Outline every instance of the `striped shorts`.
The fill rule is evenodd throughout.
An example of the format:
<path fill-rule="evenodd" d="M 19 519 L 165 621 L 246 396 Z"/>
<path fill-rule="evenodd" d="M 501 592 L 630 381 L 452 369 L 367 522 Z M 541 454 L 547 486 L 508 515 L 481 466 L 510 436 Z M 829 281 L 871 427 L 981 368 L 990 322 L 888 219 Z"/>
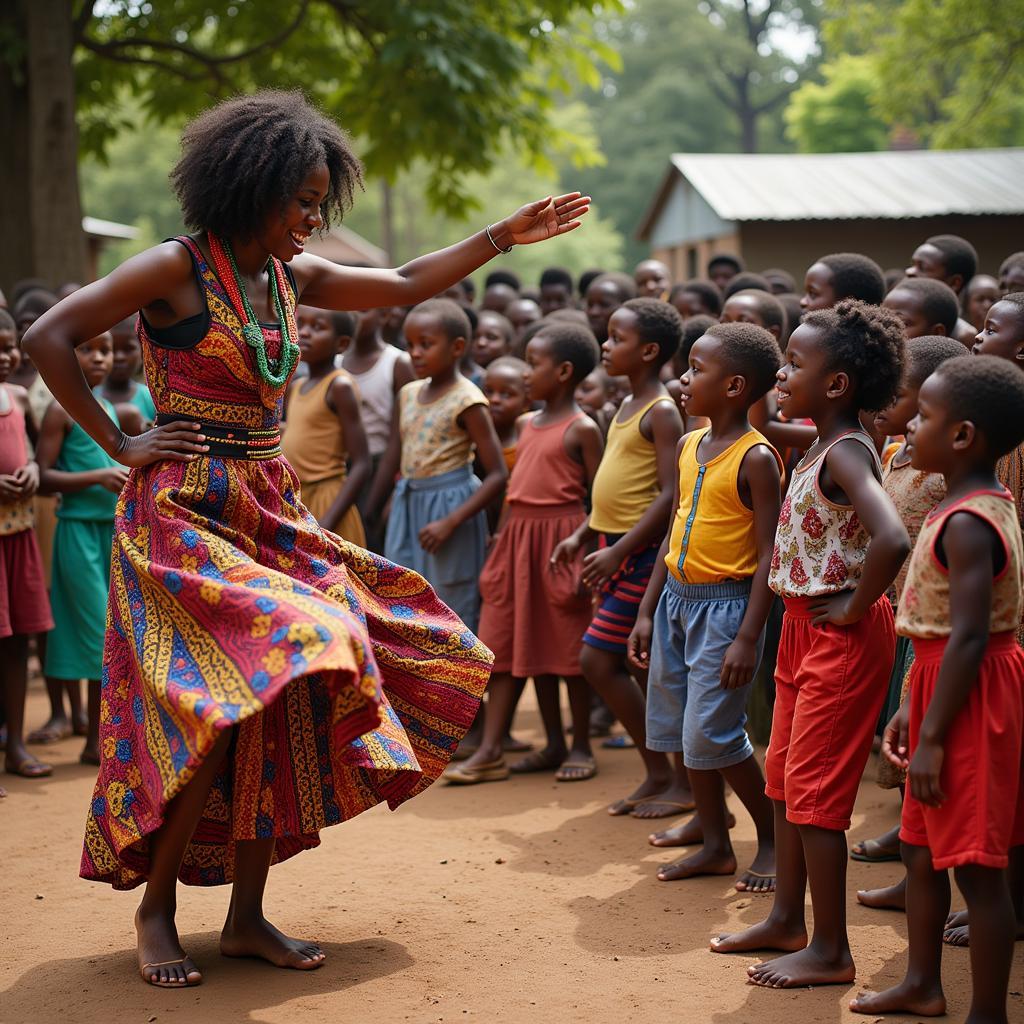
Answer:
<path fill-rule="evenodd" d="M 583 643 L 596 648 L 624 655 L 627 649 L 627 641 L 635 623 L 641 601 L 652 573 L 660 546 L 659 541 L 629 555 L 617 571 L 599 593 L 597 606 L 590 625 L 583 637 Z M 620 540 L 621 534 L 600 534 L 599 548 L 610 546 Z"/>

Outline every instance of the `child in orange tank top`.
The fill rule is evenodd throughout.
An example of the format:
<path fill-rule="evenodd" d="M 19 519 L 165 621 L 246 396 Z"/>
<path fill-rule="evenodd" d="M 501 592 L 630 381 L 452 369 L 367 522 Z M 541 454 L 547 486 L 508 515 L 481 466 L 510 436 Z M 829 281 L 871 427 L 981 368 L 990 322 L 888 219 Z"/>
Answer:
<path fill-rule="evenodd" d="M 1006 874 L 1010 848 L 1024 842 L 1024 815 L 1021 806 L 1024 653 L 1014 639 L 1024 606 L 1024 550 L 1014 500 L 996 480 L 995 461 L 1024 439 L 1024 377 L 998 357 L 982 356 L 945 362 L 921 387 L 918 413 L 907 433 L 914 468 L 944 474 L 948 495 L 925 521 L 910 563 L 897 619 L 897 630 L 913 639 L 915 655 L 909 698 L 886 729 L 882 754 L 909 775 L 900 835 L 902 859 L 907 868 L 908 968 L 904 981 L 881 993 L 862 993 L 850 1008 L 864 1014 L 942 1015 L 946 1008 L 940 973 L 943 933 L 950 904 L 949 867 L 967 903 L 971 921 L 970 949 L 973 992 L 968 1021 L 1006 1021 L 1007 992 L 1016 924 Z"/>
<path fill-rule="evenodd" d="M 309 371 L 309 376 L 292 380 L 286 399 L 286 428 L 282 440 L 282 450 L 298 476 L 303 504 L 323 528 L 363 548 L 367 541 L 355 502 L 369 475 L 371 464 L 356 391 L 346 371 L 334 368 L 337 355 L 350 341 L 355 328 L 355 316 L 346 312 L 331 312 L 300 305 L 296 310 L 299 352 Z"/>
<path fill-rule="evenodd" d="M 543 411 L 520 420 L 516 466 L 511 476 L 503 522 L 480 578 L 482 606 L 478 635 L 494 653 L 483 738 L 477 751 L 467 761 L 450 767 L 445 774 L 449 782 L 466 784 L 504 779 L 512 772 L 555 770 L 558 781 L 578 781 L 590 778 L 597 772 L 589 741 L 590 690 L 580 671 L 580 643 L 590 620 L 591 604 L 575 570 L 551 563 L 555 547 L 587 520 L 584 503 L 604 448 L 599 429 L 574 402 L 574 389 L 595 366 L 598 352 L 595 339 L 585 327 L 562 320 L 545 325 L 527 344 L 529 398 L 546 403 Z M 518 681 L 533 677 L 547 738 L 546 747 L 507 767 L 502 753 L 503 739 L 513 711 Z M 573 748 L 567 752 L 559 705 L 558 678 L 566 679 L 573 723 Z"/>
<path fill-rule="evenodd" d="M 811 418 L 819 436 L 795 470 L 780 513 L 769 577 L 770 587 L 786 601 L 776 673 L 776 694 L 771 737 L 765 767 L 767 794 L 774 802 L 777 869 L 776 897 L 767 920 L 735 935 L 721 935 L 711 943 L 716 953 L 779 949 L 789 954 L 748 969 L 749 981 L 766 987 L 783 988 L 853 981 L 855 970 L 846 929 L 847 830 L 886 688 L 895 647 L 892 610 L 886 594 L 910 548 L 906 530 L 881 486 L 879 459 L 872 440 L 861 428 L 859 415 L 889 407 L 896 394 L 904 366 L 903 324 L 892 313 L 855 301 L 844 301 L 832 309 L 810 313 L 790 337 L 776 387 L 780 411 L 789 418 Z M 809 944 L 805 918 L 805 888 L 809 882 L 815 931 Z"/>

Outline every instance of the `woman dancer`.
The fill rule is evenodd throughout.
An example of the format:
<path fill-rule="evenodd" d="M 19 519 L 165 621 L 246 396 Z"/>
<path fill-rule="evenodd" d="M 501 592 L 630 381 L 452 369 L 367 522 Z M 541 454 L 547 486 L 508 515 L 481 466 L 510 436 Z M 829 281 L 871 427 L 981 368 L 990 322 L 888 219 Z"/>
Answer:
<path fill-rule="evenodd" d="M 500 251 L 574 230 L 590 201 L 577 193 L 539 200 L 455 245 L 392 270 L 344 268 L 302 251 L 308 237 L 348 207 L 362 172 L 343 132 L 296 93 L 265 92 L 223 102 L 188 125 L 172 181 L 192 235 L 164 242 L 68 297 L 36 322 L 24 344 L 58 401 L 109 454 L 133 470 L 118 503 L 102 684 L 100 771 L 88 818 L 81 874 L 125 890 L 147 883 L 136 917 L 139 968 L 145 981 L 166 988 L 198 984 L 202 974 L 181 948 L 175 928 L 176 880 L 199 885 L 234 883 L 220 951 L 298 969 L 319 967 L 325 954 L 314 942 L 286 937 L 262 916 L 262 898 L 269 866 L 319 843 L 318 831 L 385 800 L 392 808 L 426 788 L 442 771 L 474 715 L 490 669 L 490 653 L 438 599 L 423 578 L 323 531 L 301 504 L 296 476 L 280 454 L 278 425 L 283 396 L 297 357 L 295 303 L 336 310 L 413 304 L 456 283 Z M 106 415 L 85 383 L 73 349 L 138 310 L 147 379 L 159 414 L 154 429 L 130 439 Z"/>

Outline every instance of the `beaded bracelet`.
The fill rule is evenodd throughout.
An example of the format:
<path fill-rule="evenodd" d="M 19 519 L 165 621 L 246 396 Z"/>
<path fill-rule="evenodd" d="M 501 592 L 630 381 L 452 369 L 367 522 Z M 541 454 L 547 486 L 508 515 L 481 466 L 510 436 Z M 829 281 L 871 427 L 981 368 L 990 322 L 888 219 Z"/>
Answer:
<path fill-rule="evenodd" d="M 507 248 L 503 248 L 498 245 L 491 233 L 491 226 L 487 225 L 485 228 L 485 232 L 488 239 L 495 248 L 497 252 L 505 254 L 511 252 L 513 246 L 511 245 Z"/>

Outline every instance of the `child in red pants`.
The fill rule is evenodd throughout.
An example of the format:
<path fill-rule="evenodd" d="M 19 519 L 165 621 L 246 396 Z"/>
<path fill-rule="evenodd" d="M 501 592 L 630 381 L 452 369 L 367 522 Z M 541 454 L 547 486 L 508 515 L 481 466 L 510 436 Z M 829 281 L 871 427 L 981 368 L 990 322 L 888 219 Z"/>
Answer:
<path fill-rule="evenodd" d="M 810 418 L 819 436 L 795 469 L 780 515 L 768 584 L 785 600 L 785 615 L 776 671 L 776 701 L 766 767 L 766 794 L 774 801 L 778 888 L 769 918 L 739 934 L 720 936 L 711 943 L 717 953 L 777 949 L 789 954 L 749 969 L 750 982 L 776 988 L 850 982 L 856 973 L 846 933 L 846 831 L 884 697 L 896 643 L 892 611 L 885 594 L 910 549 L 906 530 L 880 483 L 881 468 L 874 443 L 860 425 L 860 412 L 881 410 L 893 402 L 905 362 L 901 322 L 889 312 L 851 299 L 809 314 L 790 337 L 777 385 L 779 410 L 789 419 Z M 805 884 L 810 884 L 815 929 L 809 945 L 805 920 Z"/>
<path fill-rule="evenodd" d="M 1008 981 L 1016 925 L 1006 875 L 1010 847 L 1024 842 L 1024 821 L 1020 812 L 1024 655 L 1015 637 L 1024 603 L 1024 550 L 1015 502 L 995 477 L 996 460 L 1024 440 L 1024 378 L 1016 367 L 990 355 L 944 363 L 921 387 L 918 415 L 907 428 L 914 468 L 944 474 L 948 494 L 927 519 L 916 544 L 899 607 L 897 629 L 913 640 L 915 657 L 908 699 L 886 729 L 882 753 L 909 774 L 900 837 L 908 879 L 909 965 L 903 982 L 883 992 L 861 994 L 850 1006 L 855 1012 L 941 1015 L 946 1009 L 940 974 L 943 930 L 950 904 L 949 867 L 966 899 L 972 923 L 970 944 L 973 992 L 969 1021 L 1005 1022 Z"/>

